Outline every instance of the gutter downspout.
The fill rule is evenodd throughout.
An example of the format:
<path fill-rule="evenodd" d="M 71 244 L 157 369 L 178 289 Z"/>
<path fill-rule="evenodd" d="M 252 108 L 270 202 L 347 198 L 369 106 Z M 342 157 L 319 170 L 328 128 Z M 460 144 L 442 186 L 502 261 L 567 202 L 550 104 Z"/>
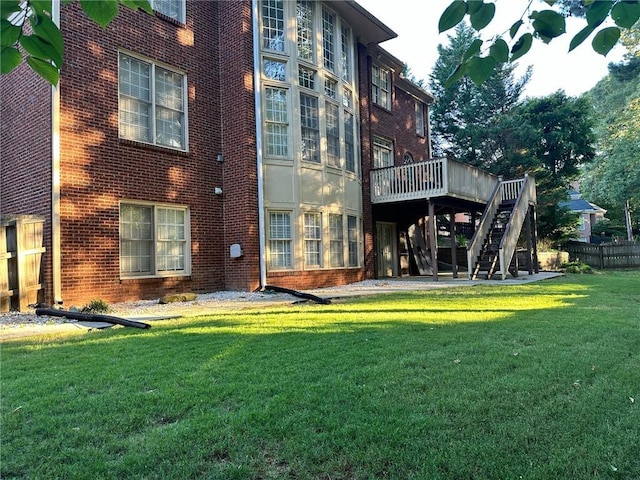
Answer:
<path fill-rule="evenodd" d="M 259 12 L 259 4 L 258 0 L 252 0 L 252 11 L 254 62 L 254 89 L 256 128 L 256 139 L 258 194 L 258 215 L 259 237 L 260 285 L 261 291 L 267 285 L 266 276 L 266 235 L 265 231 L 266 225 L 264 207 L 264 186 L 263 163 L 262 136 L 261 86 L 260 77 L 260 47 Z"/>
<path fill-rule="evenodd" d="M 52 87 L 51 103 L 52 111 L 51 123 L 52 143 L 51 147 L 52 189 L 51 231 L 52 251 L 52 277 L 53 299 L 55 304 L 62 304 L 61 267 L 61 229 L 60 206 L 60 155 L 61 151 L 60 142 L 60 80 L 58 84 Z M 52 8 L 51 12 L 53 21 L 60 29 L 60 0 L 52 0 Z"/>

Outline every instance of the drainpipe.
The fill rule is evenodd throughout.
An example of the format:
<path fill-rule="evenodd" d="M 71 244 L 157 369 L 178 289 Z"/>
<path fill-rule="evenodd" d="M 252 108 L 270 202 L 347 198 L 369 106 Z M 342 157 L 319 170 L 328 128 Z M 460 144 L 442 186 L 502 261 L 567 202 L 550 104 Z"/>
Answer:
<path fill-rule="evenodd" d="M 261 86 L 260 81 L 260 47 L 259 12 L 259 4 L 258 0 L 253 0 L 252 4 L 253 16 L 252 14 L 253 32 L 254 66 L 254 92 L 255 106 L 256 128 L 256 144 L 257 158 L 258 202 L 259 250 L 260 264 L 260 288 L 263 289 L 267 285 L 266 276 L 266 245 L 264 201 L 264 186 L 263 163 L 262 136 Z"/>
<path fill-rule="evenodd" d="M 60 92 L 59 87 L 60 83 L 58 80 L 58 84 L 52 87 L 51 103 L 52 111 L 51 123 L 52 137 L 51 167 L 52 169 L 52 211 L 51 240 L 52 246 L 51 250 L 52 262 L 52 277 L 53 299 L 55 304 L 62 304 L 61 269 L 61 230 L 60 207 Z M 52 0 L 52 9 L 51 13 L 53 22 L 60 28 L 60 0 Z"/>

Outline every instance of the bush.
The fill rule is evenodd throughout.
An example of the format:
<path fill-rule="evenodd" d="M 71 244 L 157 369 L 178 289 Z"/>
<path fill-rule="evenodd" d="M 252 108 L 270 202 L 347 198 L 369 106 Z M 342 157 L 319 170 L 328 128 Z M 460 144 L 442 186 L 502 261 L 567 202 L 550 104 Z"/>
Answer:
<path fill-rule="evenodd" d="M 82 313 L 106 313 L 110 311 L 110 306 L 106 301 L 99 299 L 95 299 L 90 302 L 86 305 L 79 311 Z"/>
<path fill-rule="evenodd" d="M 574 262 L 569 262 L 562 265 L 562 267 L 565 273 L 588 274 L 594 273 L 592 268 L 587 264 L 583 263 L 579 261 L 572 261 Z"/>

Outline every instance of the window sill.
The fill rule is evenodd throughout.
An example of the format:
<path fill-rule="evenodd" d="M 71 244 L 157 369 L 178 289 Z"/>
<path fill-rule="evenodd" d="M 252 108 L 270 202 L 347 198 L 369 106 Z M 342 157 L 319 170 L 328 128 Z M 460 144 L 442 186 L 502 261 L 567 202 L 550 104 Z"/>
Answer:
<path fill-rule="evenodd" d="M 122 138 L 118 139 L 119 144 L 147 150 L 158 151 L 169 153 L 171 153 L 185 157 L 187 157 L 190 155 L 189 151 L 176 149 L 174 148 L 152 144 L 133 140 Z"/>

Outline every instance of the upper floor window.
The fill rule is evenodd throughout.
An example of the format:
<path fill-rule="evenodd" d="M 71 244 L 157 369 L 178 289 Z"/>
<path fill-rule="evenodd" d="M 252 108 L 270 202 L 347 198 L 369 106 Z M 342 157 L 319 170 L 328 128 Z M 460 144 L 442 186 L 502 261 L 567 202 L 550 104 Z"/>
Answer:
<path fill-rule="evenodd" d="M 351 54 L 351 30 L 344 26 L 341 29 L 341 52 L 342 74 L 342 79 L 346 82 L 350 82 L 352 79 Z"/>
<path fill-rule="evenodd" d="M 323 51 L 324 67 L 333 72 L 335 71 L 335 16 L 325 10 L 323 10 L 322 21 L 323 45 Z"/>
<path fill-rule="evenodd" d="M 372 97 L 374 103 L 389 110 L 391 109 L 390 78 L 390 71 L 377 65 L 372 65 Z"/>
<path fill-rule="evenodd" d="M 345 111 L 344 114 L 345 119 L 344 122 L 345 133 L 344 137 L 345 149 L 345 169 L 350 172 L 356 173 L 354 129 L 354 116 L 352 113 Z"/>
<path fill-rule="evenodd" d="M 416 100 L 415 105 L 416 129 L 416 134 L 420 136 L 425 136 L 425 104 L 420 101 Z"/>
<path fill-rule="evenodd" d="M 300 96 L 300 118 L 302 142 L 301 147 L 303 160 L 320 163 L 320 131 L 319 124 L 318 101 L 317 97 L 301 93 Z"/>
<path fill-rule="evenodd" d="M 288 156 L 289 134 L 288 107 L 287 89 L 281 88 L 265 87 L 265 133 L 266 151 L 268 155 L 284 157 Z"/>
<path fill-rule="evenodd" d="M 309 61 L 312 61 L 314 57 L 314 51 L 313 47 L 314 43 L 314 31 L 313 26 L 314 22 L 313 11 L 313 2 L 308 0 L 298 0 L 296 6 L 297 32 L 297 53 L 299 58 Z"/>
<path fill-rule="evenodd" d="M 373 152 L 374 168 L 382 168 L 386 167 L 393 166 L 393 144 L 392 142 L 381 137 L 374 136 L 373 145 Z"/>
<path fill-rule="evenodd" d="M 187 208 L 163 205 L 137 204 L 132 203 L 120 205 L 120 272 L 123 277 L 128 277 L 150 275 L 158 276 L 174 274 L 188 275 L 190 271 L 189 224 L 189 213 Z"/>
<path fill-rule="evenodd" d="M 326 101 L 325 108 L 326 137 L 327 147 L 327 163 L 328 165 L 340 168 L 340 147 L 339 124 L 339 107 Z"/>
<path fill-rule="evenodd" d="M 262 5 L 262 45 L 265 49 L 283 52 L 285 49 L 285 34 L 284 9 L 283 0 L 263 0 Z"/>
<path fill-rule="evenodd" d="M 169 147 L 185 151 L 187 147 L 187 137 L 185 116 L 186 96 L 186 76 L 182 74 L 124 54 L 120 54 L 119 61 L 119 134 L 121 138 Z"/>
<path fill-rule="evenodd" d="M 185 23 L 185 0 L 151 0 L 151 5 L 154 10 L 159 13 L 175 20 L 181 23 Z"/>

